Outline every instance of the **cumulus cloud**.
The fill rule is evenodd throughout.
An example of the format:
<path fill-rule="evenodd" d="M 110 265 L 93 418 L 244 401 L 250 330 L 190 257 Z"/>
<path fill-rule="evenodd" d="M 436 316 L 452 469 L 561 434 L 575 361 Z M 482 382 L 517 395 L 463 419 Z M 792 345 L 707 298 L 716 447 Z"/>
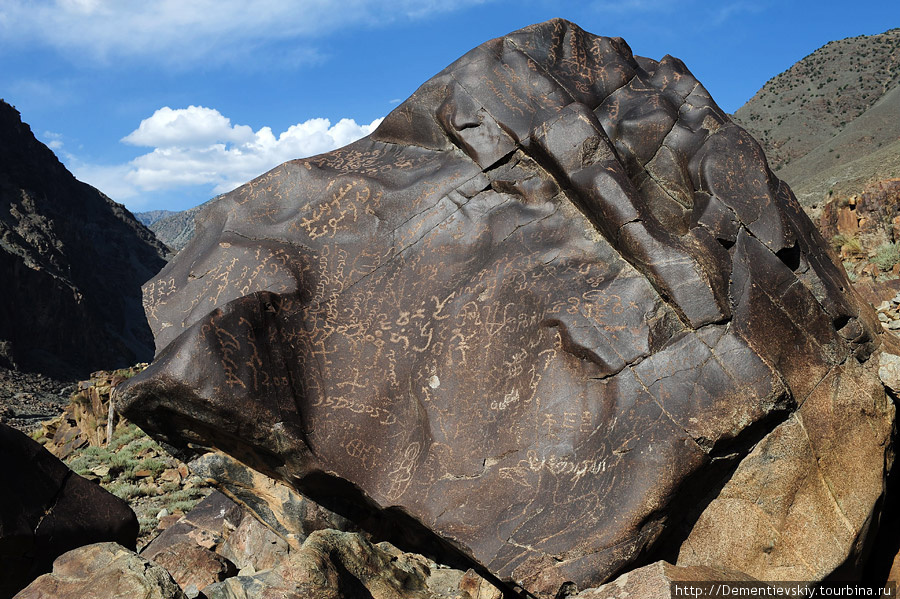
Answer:
<path fill-rule="evenodd" d="M 158 0 L 151 2 L 127 2 L 120 0 L 4 0 L 0 5 L 0 40 L 6 44 L 44 45 L 63 51 L 77 59 L 104 61 L 126 57 L 138 57 L 170 64 L 204 59 L 219 61 L 257 49 L 272 41 L 316 38 L 348 26 L 372 26 L 402 19 L 413 20 L 482 3 L 489 0 L 458 0 L 443 2 L 431 0 L 304 0 L 293 2 L 282 0 L 190 0 Z M 315 54 L 314 49 L 300 49 L 293 59 L 307 59 Z"/>
<path fill-rule="evenodd" d="M 216 109 L 199 106 L 190 106 L 182 109 L 160 108 L 122 139 L 124 143 L 153 149 L 124 165 L 100 166 L 72 162 L 71 168 L 79 178 L 99 188 L 115 199 L 136 205 L 141 193 L 190 186 L 210 186 L 212 194 L 227 192 L 286 161 L 326 152 L 343 146 L 371 133 L 382 122 L 381 117 L 368 124 L 358 124 L 352 119 L 343 118 L 333 125 L 327 118 L 315 118 L 293 125 L 276 136 L 270 127 L 263 127 L 256 131 L 247 125 L 234 124 Z"/>

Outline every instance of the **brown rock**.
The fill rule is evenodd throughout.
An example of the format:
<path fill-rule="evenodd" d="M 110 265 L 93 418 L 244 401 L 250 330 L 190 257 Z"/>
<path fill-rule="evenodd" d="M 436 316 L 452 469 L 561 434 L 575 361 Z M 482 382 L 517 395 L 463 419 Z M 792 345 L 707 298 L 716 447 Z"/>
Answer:
<path fill-rule="evenodd" d="M 165 530 L 175 524 L 184 516 L 183 512 L 178 514 L 172 514 L 159 518 L 159 522 L 157 527 L 160 531 Z"/>
<path fill-rule="evenodd" d="M 707 591 L 711 586 L 702 584 L 726 581 L 741 583 L 754 583 L 755 579 L 738 572 L 720 570 L 704 566 L 675 566 L 662 560 L 621 575 L 615 580 L 600 587 L 588 589 L 574 596 L 578 599 L 669 599 L 688 596 L 728 596 L 724 594 L 715 595 L 709 592 L 693 594 L 673 592 L 673 583 L 699 583 L 695 585 L 685 585 L 684 590 L 700 590 Z M 733 585 L 753 588 L 767 586 L 758 583 L 746 585 Z"/>
<path fill-rule="evenodd" d="M 174 524 L 167 528 L 141 551 L 141 556 L 152 560 L 170 547 L 183 543 L 197 545 L 207 549 L 214 549 L 237 527 L 243 517 L 242 508 L 220 492 L 214 492 L 198 503 L 188 514 L 183 516 Z"/>
<path fill-rule="evenodd" d="M 274 532 L 246 511 L 236 530 L 230 533 L 217 551 L 221 555 L 227 558 L 241 570 L 250 569 L 254 571 L 270 570 L 286 558 L 291 549 L 290 544 L 283 538 Z"/>
<path fill-rule="evenodd" d="M 703 513 L 678 555 L 678 565 L 703 565 L 741 571 L 763 580 L 820 580 L 842 565 L 846 573 L 860 575 L 862 565 L 857 562 L 873 522 L 878 522 L 876 507 L 885 487 L 880 468 L 868 468 L 868 464 L 883 464 L 891 435 L 895 409 L 871 370 L 879 364 L 860 365 L 852 360 L 831 369 L 794 414 L 763 439 L 741 463 L 734 475 Z"/>
<path fill-rule="evenodd" d="M 191 542 L 179 542 L 165 547 L 154 555 L 152 561 L 166 569 L 175 581 L 183 590 L 192 585 L 199 590 L 210 584 L 221 581 L 238 573 L 237 569 L 233 563 L 221 555 Z"/>
<path fill-rule="evenodd" d="M 40 577 L 17 595 L 15 599 L 164 599 L 186 599 L 185 595 L 165 569 L 146 560 L 115 543 L 96 543 L 70 551 L 59 557 L 53 564 L 53 572 Z"/>
<path fill-rule="evenodd" d="M 857 214 L 851 207 L 847 206 L 848 207 L 841 208 L 838 212 L 836 227 L 839 234 L 850 236 L 854 236 L 858 233 L 859 229 Z"/>
<path fill-rule="evenodd" d="M 459 589 L 467 594 L 472 599 L 502 599 L 502 592 L 496 587 L 480 576 L 473 570 L 469 569 L 459 581 Z"/>
<path fill-rule="evenodd" d="M 278 597 L 284 599 L 349 599 L 359 597 L 370 597 L 374 599 L 500 599 L 501 595 L 497 589 L 490 590 L 490 585 L 478 579 L 476 575 L 439 567 L 421 556 L 406 554 L 384 544 L 374 546 L 360 534 L 330 530 L 312 532 L 298 551 L 293 551 L 275 567 L 256 574 L 238 576 L 206 587 L 201 591 L 210 599 L 235 599 L 247 597 Z M 462 589 L 462 585 L 479 593 L 473 595 Z"/>
<path fill-rule="evenodd" d="M 350 531 L 358 531 L 359 527 L 343 517 L 326 509 L 296 492 L 293 488 L 252 469 L 228 455 L 218 452 L 211 452 L 191 461 L 191 469 L 200 476 L 213 481 L 228 495 L 255 514 L 258 521 L 263 522 L 295 548 L 314 530 L 331 529 Z"/>
<path fill-rule="evenodd" d="M 159 476 L 160 480 L 167 482 L 181 483 L 182 479 L 182 475 L 178 469 L 174 468 L 170 468 L 163 471 Z"/>
<path fill-rule="evenodd" d="M 134 549 L 138 532 L 138 522 L 134 513 L 125 502 L 71 471 L 68 467 L 37 443 L 21 432 L 0 424 L 0 461 L 3 465 L 2 479 L 5 490 L 0 495 L 0 597 L 10 597 L 40 574 L 50 571 L 54 559 L 73 548 L 100 541 L 114 541 Z"/>
<path fill-rule="evenodd" d="M 806 403 L 828 413 L 829 407 L 809 398 L 842 365 L 868 387 L 876 374 L 860 367 L 878 347 L 881 329 L 871 308 L 863 305 L 786 185 L 774 178 L 757 143 L 722 112 L 680 60 L 635 58 L 623 40 L 594 36 L 563 20 L 554 20 L 482 44 L 425 84 L 369 137 L 329 154 L 289 162 L 212 203 L 200 214 L 197 236 L 146 289 L 147 312 L 160 350 L 152 366 L 129 383 L 121 399 L 124 413 L 167 443 L 188 452 L 216 448 L 394 543 L 462 570 L 471 568 L 542 597 L 553 597 L 567 581 L 581 588 L 598 585 L 671 536 L 690 506 L 723 483 L 724 464 L 747 457 L 751 445 Z M 829 474 L 841 490 L 859 473 L 865 488 L 847 494 L 856 515 L 876 509 L 876 484 L 885 474 L 887 444 L 861 464 Z M 847 420 L 882 432 L 891 415 L 868 410 Z M 855 560 L 862 540 L 841 534 L 833 552 Z M 764 467 L 779 473 L 789 457 Z M 823 462 L 843 463 L 840 455 L 821 455 Z"/>

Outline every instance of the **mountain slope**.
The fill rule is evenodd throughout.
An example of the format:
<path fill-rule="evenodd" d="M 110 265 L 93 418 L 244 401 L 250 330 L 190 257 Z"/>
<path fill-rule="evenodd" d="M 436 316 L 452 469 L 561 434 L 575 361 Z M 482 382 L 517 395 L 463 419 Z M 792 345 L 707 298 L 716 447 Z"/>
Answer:
<path fill-rule="evenodd" d="M 161 210 L 154 210 L 134 213 L 134 217 L 140 222 L 149 228 L 154 223 L 162 219 L 178 213 L 174 211 L 159 209 Z"/>
<path fill-rule="evenodd" d="M 732 117 L 763 144 L 770 165 L 778 176 L 788 182 L 804 206 L 809 207 L 820 202 L 827 191 L 860 185 L 871 180 L 900 175 L 900 154 L 897 147 L 900 133 L 900 29 L 894 29 L 878 35 L 854 37 L 828 43 L 771 80 Z"/>
<path fill-rule="evenodd" d="M 150 230 L 173 252 L 177 253 L 185 246 L 194 234 L 195 230 L 195 218 L 202 209 L 222 196 L 218 196 L 187 210 L 176 212 L 162 210 L 139 213 L 135 216 L 147 225 Z"/>
<path fill-rule="evenodd" d="M 13 107 L 0 101 L 0 279 L 3 289 L 0 299 L 0 367 L 12 367 L 65 378 L 87 375 L 92 370 L 124 366 L 152 358 L 154 345 L 142 308 L 140 286 L 163 267 L 166 248 L 124 208 L 94 188 L 75 179 L 48 148 L 38 141 Z"/>

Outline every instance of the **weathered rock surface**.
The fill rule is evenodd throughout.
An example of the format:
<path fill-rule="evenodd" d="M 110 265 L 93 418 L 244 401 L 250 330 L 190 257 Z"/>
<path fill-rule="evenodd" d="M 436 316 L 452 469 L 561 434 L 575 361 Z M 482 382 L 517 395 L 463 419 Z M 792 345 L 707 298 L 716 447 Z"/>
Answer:
<path fill-rule="evenodd" d="M 284 599 L 350 599 L 358 597 L 369 597 L 373 599 L 500 599 L 500 592 L 475 574 L 445 568 L 441 569 L 421 556 L 406 554 L 387 544 L 373 545 L 360 534 L 333 530 L 314 531 L 298 550 L 291 553 L 273 568 L 265 571 L 230 578 L 202 589 L 203 594 L 210 599 L 248 599 L 256 597 L 280 597 Z"/>
<path fill-rule="evenodd" d="M 189 588 L 200 589 L 233 576 L 237 573 L 237 569 L 233 563 L 223 556 L 211 550 L 191 542 L 186 541 L 169 546 L 155 554 L 152 561 L 166 569 L 180 588 L 185 590 Z"/>
<path fill-rule="evenodd" d="M 153 560 L 160 554 L 179 544 L 192 544 L 207 549 L 215 549 L 238 527 L 244 515 L 240 506 L 221 493 L 214 492 L 198 503 L 188 514 L 183 516 L 174 524 L 166 529 L 141 550 L 142 557 Z"/>
<path fill-rule="evenodd" d="M 678 565 L 712 565 L 771 580 L 821 580 L 842 565 L 850 575 L 860 576 L 863 564 L 855 562 L 863 555 L 862 544 L 871 540 L 868 529 L 877 527 L 879 513 L 875 509 L 884 490 L 885 445 L 889 445 L 894 408 L 875 372 L 880 366 L 872 360 L 865 367 L 850 359 L 830 372 L 793 414 L 766 437 L 744 458 L 727 484 L 705 510 L 682 547 L 678 559 Z"/>
<path fill-rule="evenodd" d="M 47 147 L 38 141 L 13 107 L 0 101 L 0 280 L 6 282 L 0 300 L 0 365 L 65 378 L 86 377 L 93 369 L 126 367 L 153 356 L 153 340 L 142 313 L 140 286 L 163 268 L 166 248 L 125 209 L 92 187 L 75 179 Z"/>
<path fill-rule="evenodd" d="M 567 582 L 586 589 L 606 581 L 653 547 L 679 548 L 685 515 L 726 481 L 731 464 L 785 499 L 760 516 L 781 526 L 785 548 L 801 553 L 807 541 L 822 555 L 808 575 L 820 576 L 841 559 L 857 559 L 883 486 L 893 414 L 868 363 L 882 333 L 871 308 L 862 304 L 786 185 L 774 178 L 757 143 L 723 113 L 679 60 L 634 58 L 623 40 L 593 36 L 559 19 L 519 31 L 477 47 L 420 88 L 367 138 L 325 155 L 286 163 L 215 202 L 200 216 L 195 238 L 145 290 L 146 310 L 160 350 L 152 366 L 129 383 L 122 399 L 125 414 L 171 446 L 216 448 L 296 489 L 385 539 L 461 568 L 471 566 L 545 598 Z M 789 514 L 812 514 L 816 528 L 788 531 Z M 740 519 L 719 517 L 723 538 L 747 529 Z M 790 451 L 758 454 L 781 439 L 794 441 Z M 815 538 L 824 527 L 835 547 L 826 551 Z M 776 476 L 799 462 L 806 477 Z M 742 549 L 755 564 L 758 539 Z M 802 505 L 801 482 L 817 494 Z M 827 439 L 830 431 L 851 442 L 849 448 Z M 847 396 L 861 390 L 870 403 L 862 405 Z"/>
<path fill-rule="evenodd" d="M 686 596 L 698 596 L 698 594 L 681 594 L 673 592 L 673 583 L 699 583 L 696 587 L 685 586 L 685 590 L 690 588 L 707 590 L 703 583 L 720 581 L 741 582 L 753 582 L 755 579 L 738 572 L 720 570 L 704 566 L 679 567 L 663 561 L 659 561 L 626 573 L 611 582 L 596 588 L 588 589 L 576 595 L 574 599 L 667 599 Z M 713 596 L 727 596 L 722 594 L 706 593 Z"/>
<path fill-rule="evenodd" d="M 0 495 L 0 598 L 9 598 L 40 574 L 50 571 L 54 559 L 73 548 L 101 541 L 114 541 L 134 549 L 138 531 L 138 520 L 125 502 L 76 474 L 58 459 L 23 433 L 0 424 L 0 461 L 3 465 L 3 491 Z"/>
<path fill-rule="evenodd" d="M 186 599 L 185 595 L 166 570 L 160 566 L 152 564 L 134 553 L 115 543 L 97 543 L 69 551 L 60 557 L 53 563 L 53 572 L 40 577 L 17 595 L 16 599 L 128 599 Z"/>
<path fill-rule="evenodd" d="M 203 478 L 213 481 L 219 488 L 249 511 L 255 514 L 257 519 L 268 524 L 273 531 L 297 548 L 311 532 L 323 529 L 333 529 L 345 531 L 359 531 L 359 527 L 343 517 L 326 509 L 296 492 L 292 487 L 262 474 L 243 464 L 229 455 L 217 451 L 204 454 L 190 462 L 190 469 Z"/>

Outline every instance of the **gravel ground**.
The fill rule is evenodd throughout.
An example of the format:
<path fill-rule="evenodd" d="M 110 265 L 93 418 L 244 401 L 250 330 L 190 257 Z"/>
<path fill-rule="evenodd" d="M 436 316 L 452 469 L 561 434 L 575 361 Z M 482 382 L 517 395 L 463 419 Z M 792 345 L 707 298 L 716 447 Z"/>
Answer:
<path fill-rule="evenodd" d="M 76 381 L 60 381 L 42 375 L 22 372 L 0 368 L 0 422 L 25 432 L 30 432 L 39 427 L 40 422 L 56 417 L 61 413 L 69 401 L 69 397 L 76 389 Z"/>

